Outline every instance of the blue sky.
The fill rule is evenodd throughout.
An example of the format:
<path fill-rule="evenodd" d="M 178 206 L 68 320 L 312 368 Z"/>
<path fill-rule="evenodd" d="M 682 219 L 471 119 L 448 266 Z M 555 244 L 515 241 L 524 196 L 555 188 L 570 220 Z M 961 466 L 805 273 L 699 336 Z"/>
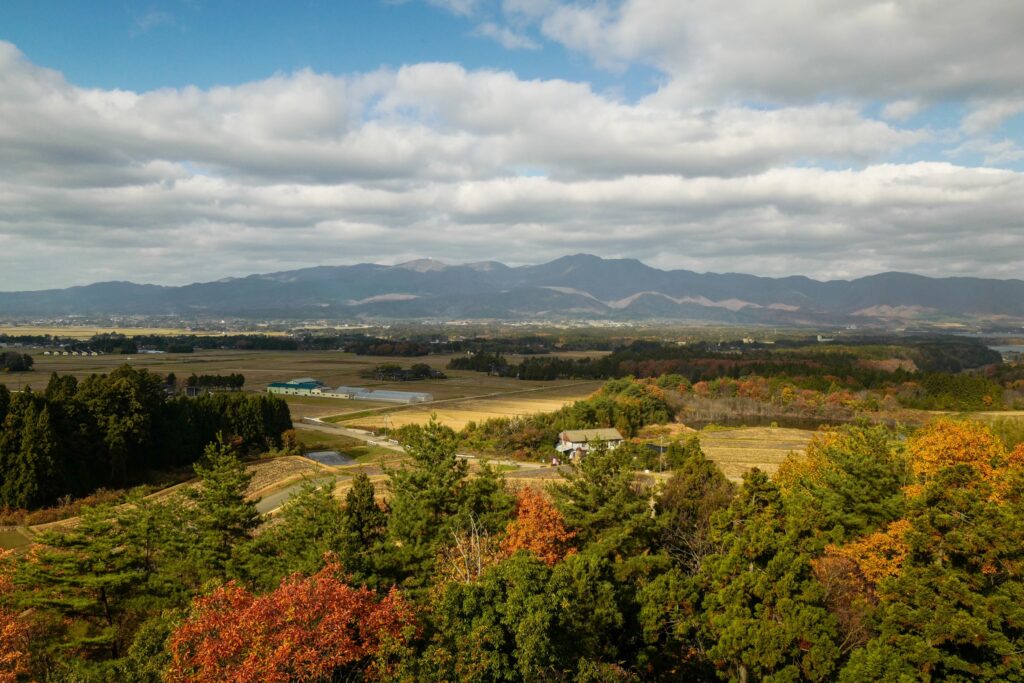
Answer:
<path fill-rule="evenodd" d="M 343 0 L 339 2 L 298 2 L 179 0 L 171 2 L 39 2 L 12 0 L 0 4 L 0 35 L 18 46 L 33 62 L 59 70 L 70 80 L 81 86 L 141 90 L 169 87 L 233 85 L 305 68 L 328 73 L 363 72 L 421 62 L 457 62 L 470 69 L 485 68 L 514 70 L 521 78 L 561 78 L 592 83 L 598 89 L 610 88 L 634 98 L 656 89 L 657 71 L 641 66 L 615 71 L 599 68 L 588 59 L 549 42 L 541 49 L 510 50 L 476 31 L 481 17 L 468 17 L 425 2 L 413 1 Z"/>
<path fill-rule="evenodd" d="M 954 4 L 943 0 L 750 3 L 742 0 L 349 0 L 342 2 L 7 2 L 0 11 L 0 290 L 38 288 L 120 279 L 171 284 L 322 264 L 437 258 L 451 262 L 494 259 L 523 264 L 578 252 L 639 258 L 658 267 L 844 279 L 891 269 L 938 275 L 1024 276 L 1024 4 L 1011 0 Z"/>

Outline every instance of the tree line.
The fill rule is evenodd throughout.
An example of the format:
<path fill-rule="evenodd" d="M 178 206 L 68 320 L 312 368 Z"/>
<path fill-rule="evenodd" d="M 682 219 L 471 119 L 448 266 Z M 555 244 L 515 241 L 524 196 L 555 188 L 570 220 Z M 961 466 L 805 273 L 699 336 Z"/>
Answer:
<path fill-rule="evenodd" d="M 202 455 L 204 447 L 220 434 L 235 439 L 245 451 L 281 446 L 281 434 L 292 427 L 286 402 L 271 395 L 213 394 L 192 399 L 166 396 L 163 379 L 150 372 L 124 366 L 106 375 L 93 375 L 80 382 L 73 376 L 53 374 L 44 392 L 25 391 L 12 393 L 0 385 L 0 507 L 29 508 L 49 505 L 66 496 L 81 496 L 101 487 L 120 488 L 136 480 L 145 473 L 190 465 Z"/>
<path fill-rule="evenodd" d="M 233 373 L 225 375 L 197 375 L 194 373 L 186 379 L 186 386 L 190 388 L 207 388 L 211 389 L 239 391 L 244 387 L 245 381 L 244 375 L 237 373 Z"/>
<path fill-rule="evenodd" d="M 31 370 L 34 364 L 34 361 L 31 355 L 8 351 L 0 352 L 0 372 L 21 372 Z"/>

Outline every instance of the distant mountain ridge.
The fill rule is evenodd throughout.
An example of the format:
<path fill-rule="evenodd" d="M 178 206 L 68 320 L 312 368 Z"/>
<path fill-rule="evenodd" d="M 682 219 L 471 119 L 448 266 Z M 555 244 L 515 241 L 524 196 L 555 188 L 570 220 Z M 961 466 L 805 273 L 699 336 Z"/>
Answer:
<path fill-rule="evenodd" d="M 321 266 L 173 287 L 114 281 L 56 290 L 0 293 L 0 316 L 44 316 L 129 314 L 302 319 L 585 319 L 633 320 L 652 319 L 789 324 L 883 320 L 929 320 L 987 318 L 1024 319 L 1024 281 L 957 277 L 933 278 L 894 271 L 851 280 L 818 281 L 802 276 L 771 278 L 733 273 L 717 274 L 652 268 L 635 259 L 606 259 L 579 253 L 535 266 L 510 267 L 496 261 L 451 265 L 427 258 L 397 265 Z"/>

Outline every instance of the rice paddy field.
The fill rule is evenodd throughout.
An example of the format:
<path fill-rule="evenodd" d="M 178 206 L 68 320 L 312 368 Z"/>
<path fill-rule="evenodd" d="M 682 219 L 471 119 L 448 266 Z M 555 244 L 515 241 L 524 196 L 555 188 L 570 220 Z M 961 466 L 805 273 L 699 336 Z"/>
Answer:
<path fill-rule="evenodd" d="M 434 355 L 410 358 L 363 356 L 335 351 L 242 351 L 222 350 L 200 351 L 189 354 L 145 354 L 89 356 L 48 356 L 37 350 L 18 348 L 20 352 L 31 353 L 35 363 L 33 372 L 0 374 L 0 382 L 12 390 L 45 388 L 51 373 L 70 374 L 82 379 L 92 374 L 108 373 L 124 364 L 166 375 L 173 372 L 180 380 L 194 374 L 243 374 L 246 379 L 245 390 L 263 392 L 269 383 L 299 377 L 313 377 L 330 386 L 357 386 L 391 390 L 425 392 L 433 395 L 435 403 L 406 407 L 384 402 L 291 396 L 285 397 L 294 418 L 338 416 L 336 421 L 347 421 L 345 415 L 350 414 L 369 426 L 383 425 L 383 416 L 375 416 L 368 422 L 363 417 L 369 412 L 387 410 L 390 426 L 427 421 L 434 410 L 445 424 L 459 428 L 469 421 L 504 415 L 521 415 L 554 410 L 567 403 L 586 397 L 600 386 L 601 382 L 558 381 L 554 382 L 528 381 L 497 377 L 471 371 L 453 371 L 446 368 L 452 355 Z M 424 363 L 447 374 L 448 379 L 384 383 L 362 377 L 361 373 L 383 363 L 398 363 L 406 367 L 416 363 Z M 574 352 L 563 354 L 567 357 L 581 357 L 589 354 Z"/>
<path fill-rule="evenodd" d="M 456 430 L 462 429 L 471 421 L 479 422 L 496 417 L 513 417 L 554 411 L 569 403 L 586 398 L 600 387 L 603 382 L 567 382 L 554 384 L 548 383 L 541 387 L 515 388 L 507 391 L 465 400 L 460 399 L 395 409 L 371 415 L 362 414 L 346 421 L 343 414 L 330 421 L 361 428 L 372 429 L 403 426 L 409 424 L 425 424 L 433 415 L 440 422 Z M 516 382 L 520 385 L 532 384 L 527 382 Z"/>
<path fill-rule="evenodd" d="M 753 427 L 751 428 L 719 429 L 706 429 L 697 433 L 703 451 L 708 458 L 718 464 L 726 476 L 734 480 L 739 480 L 744 473 L 755 467 L 772 475 L 791 452 L 803 453 L 814 432 L 809 430 L 765 427 Z"/>
<path fill-rule="evenodd" d="M 19 336 L 36 336 L 49 335 L 64 338 L 87 339 L 99 334 L 118 333 L 129 336 L 142 335 L 193 335 L 202 337 L 215 336 L 221 336 L 223 332 L 215 330 L 195 330 L 184 328 L 146 327 L 110 327 L 88 326 L 51 326 L 29 325 L 17 325 L 13 326 L 0 326 L 0 334 L 7 334 Z M 280 335 L 285 333 L 260 330 L 253 331 L 233 331 L 229 334 L 255 334 Z"/>

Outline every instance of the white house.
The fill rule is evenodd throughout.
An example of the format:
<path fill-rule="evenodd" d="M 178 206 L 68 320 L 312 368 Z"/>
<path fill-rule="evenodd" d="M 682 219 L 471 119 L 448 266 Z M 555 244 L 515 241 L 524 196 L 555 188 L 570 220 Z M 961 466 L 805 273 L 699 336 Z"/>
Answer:
<path fill-rule="evenodd" d="M 567 430 L 559 433 L 559 441 L 555 448 L 561 453 L 573 455 L 586 453 L 593 444 L 604 443 L 608 449 L 612 450 L 619 446 L 624 440 L 619 431 L 613 428 L 604 428 L 601 429 Z"/>

